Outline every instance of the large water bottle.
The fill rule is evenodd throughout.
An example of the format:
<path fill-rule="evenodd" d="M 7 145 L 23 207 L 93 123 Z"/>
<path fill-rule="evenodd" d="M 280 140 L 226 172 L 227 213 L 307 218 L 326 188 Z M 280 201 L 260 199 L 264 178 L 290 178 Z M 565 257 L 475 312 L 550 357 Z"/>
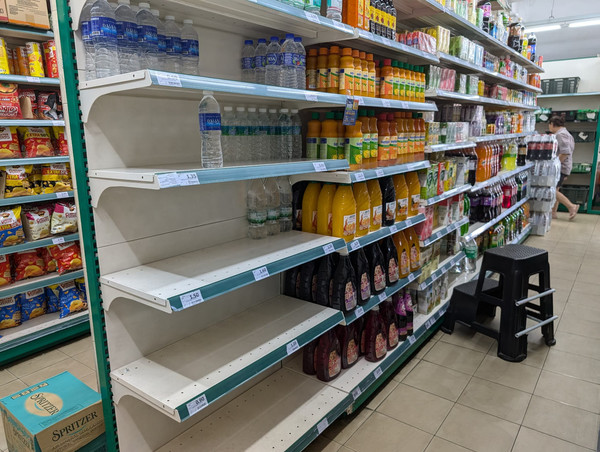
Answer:
<path fill-rule="evenodd" d="M 254 63 L 255 83 L 265 84 L 266 57 L 267 51 L 266 39 L 259 39 L 258 44 L 255 50 L 254 59 Z"/>
<path fill-rule="evenodd" d="M 302 43 L 302 37 L 295 37 L 294 41 L 296 48 L 296 57 L 295 61 L 296 73 L 296 88 L 301 89 L 306 89 L 306 52 L 304 47 Z"/>
<path fill-rule="evenodd" d="M 198 75 L 199 51 L 199 44 L 198 35 L 193 26 L 193 22 L 190 18 L 183 21 L 183 27 L 181 32 L 182 54 L 182 72 L 191 75 Z"/>
<path fill-rule="evenodd" d="M 279 119 L 279 115 L 276 108 L 270 108 L 269 111 L 269 132 L 270 138 L 269 140 L 270 144 L 269 148 L 270 152 L 270 160 L 280 160 L 280 136 Z"/>
<path fill-rule="evenodd" d="M 96 0 L 92 7 L 90 12 L 91 18 L 91 34 L 94 47 L 94 57 L 96 78 L 108 77 L 119 73 L 119 68 L 117 46 L 117 41 L 116 22 L 113 8 L 108 3 L 106 0 Z"/>
<path fill-rule="evenodd" d="M 239 106 L 236 109 L 236 113 L 235 117 L 236 125 L 235 142 L 237 150 L 238 151 L 235 157 L 236 162 L 249 161 L 247 153 L 249 129 L 248 128 L 248 119 L 245 107 Z"/>
<path fill-rule="evenodd" d="M 300 117 L 298 113 L 298 109 L 290 109 L 291 116 L 292 128 L 292 159 L 300 159 L 302 156 L 302 122 Z"/>
<path fill-rule="evenodd" d="M 297 88 L 297 79 L 295 62 L 297 59 L 296 47 L 293 34 L 286 34 L 285 40 L 281 48 L 282 58 L 281 78 L 283 86 L 287 88 Z"/>
<path fill-rule="evenodd" d="M 140 64 L 142 69 L 159 69 L 158 56 L 158 40 L 156 24 L 154 17 L 150 11 L 150 5 L 142 1 L 139 5 L 140 9 L 136 15 L 138 26 L 138 41 L 140 53 Z"/>
<path fill-rule="evenodd" d="M 166 36 L 165 27 L 163 23 L 159 18 L 160 14 L 157 9 L 151 9 L 151 12 L 155 20 L 157 31 L 158 55 L 158 67 L 162 70 L 166 70 L 166 45 Z"/>
<path fill-rule="evenodd" d="M 215 168 L 223 166 L 223 159 L 221 145 L 221 117 L 219 104 L 209 91 L 205 91 L 205 95 L 199 105 L 199 122 L 201 138 L 201 159 L 203 168 Z"/>
<path fill-rule="evenodd" d="M 280 231 L 279 217 L 280 215 L 280 203 L 279 188 L 274 178 L 267 178 L 264 183 L 267 197 L 267 215 L 266 226 L 268 235 L 277 235 Z"/>
<path fill-rule="evenodd" d="M 251 182 L 248 193 L 247 200 L 248 236 L 252 239 L 259 239 L 267 237 L 266 218 L 267 220 L 267 197 L 264 185 L 261 179 L 256 179 Z"/>
<path fill-rule="evenodd" d="M 235 117 L 232 106 L 224 106 L 224 112 L 221 119 L 221 144 L 224 164 L 225 163 L 229 164 L 235 161 L 235 157 L 236 153 L 234 139 L 235 141 Z"/>
<path fill-rule="evenodd" d="M 269 132 L 269 117 L 267 113 L 267 108 L 259 108 L 259 112 L 257 120 L 257 132 L 258 136 L 256 142 L 256 156 L 257 160 L 262 161 L 266 161 L 270 159 L 270 153 Z"/>
<path fill-rule="evenodd" d="M 258 160 L 257 149 L 257 142 L 259 138 L 258 130 L 257 113 L 257 109 L 254 107 L 247 108 L 248 115 L 247 113 L 248 136 L 244 161 L 254 161 Z"/>
<path fill-rule="evenodd" d="M 270 38 L 270 42 L 267 48 L 265 72 L 265 81 L 267 85 L 281 86 L 281 71 L 280 58 L 281 48 L 279 44 L 279 39 L 275 36 Z"/>
<path fill-rule="evenodd" d="M 87 0 L 82 9 L 80 17 L 80 24 L 81 36 L 84 47 L 85 55 L 85 80 L 96 79 L 95 70 L 94 47 L 91 31 L 91 9 L 94 3 L 94 0 Z"/>
<path fill-rule="evenodd" d="M 244 82 L 255 83 L 254 64 L 255 51 L 252 40 L 245 40 L 244 45 L 242 49 L 241 66 L 242 70 L 242 81 Z"/>
<path fill-rule="evenodd" d="M 464 250 L 466 255 L 464 267 L 467 272 L 471 273 L 476 271 L 477 255 L 478 248 L 476 242 L 472 239 L 465 242 L 464 245 Z"/>
<path fill-rule="evenodd" d="M 129 0 L 118 0 L 118 6 L 115 11 L 117 31 L 117 41 L 120 73 L 125 73 L 135 71 L 140 69 L 138 50 L 138 28 L 135 14 L 131 8 Z"/>
<path fill-rule="evenodd" d="M 166 54 L 165 70 L 168 71 L 177 73 L 181 72 L 181 32 L 175 21 L 174 16 L 167 15 L 165 18 Z"/>
<path fill-rule="evenodd" d="M 289 160 L 292 158 L 293 142 L 293 127 L 291 119 L 289 115 L 289 109 L 280 109 L 278 129 L 280 130 L 280 141 L 279 154 L 277 157 L 278 160 Z"/>
<path fill-rule="evenodd" d="M 288 177 L 279 177 L 276 181 L 279 189 L 280 207 L 279 218 L 280 232 L 286 232 L 292 230 L 292 208 L 293 194 L 291 185 Z"/>

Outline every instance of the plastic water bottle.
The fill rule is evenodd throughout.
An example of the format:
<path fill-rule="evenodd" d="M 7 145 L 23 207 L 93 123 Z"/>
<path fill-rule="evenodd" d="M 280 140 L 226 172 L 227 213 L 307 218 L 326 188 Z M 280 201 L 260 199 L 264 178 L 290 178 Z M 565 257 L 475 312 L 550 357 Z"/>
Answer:
<path fill-rule="evenodd" d="M 295 62 L 297 59 L 296 47 L 293 34 L 286 34 L 286 38 L 281 49 L 282 57 L 282 63 L 281 74 L 282 86 L 288 88 L 297 88 L 297 79 Z"/>
<path fill-rule="evenodd" d="M 268 235 L 277 235 L 280 231 L 279 217 L 280 215 L 280 203 L 279 188 L 274 178 L 267 178 L 264 183 L 267 197 L 267 215 L 266 226 Z"/>
<path fill-rule="evenodd" d="M 91 34 L 94 47 L 94 52 L 95 70 L 96 78 L 108 77 L 119 73 L 119 68 L 117 46 L 117 39 L 116 22 L 113 8 L 110 6 L 106 0 L 96 0 L 92 7 L 90 12 L 91 18 Z"/>
<path fill-rule="evenodd" d="M 267 214 L 267 196 L 264 185 L 261 179 L 256 179 L 251 182 L 248 193 L 247 200 L 248 236 L 252 239 L 259 239 L 267 237 L 267 230 L 266 226 Z"/>
<path fill-rule="evenodd" d="M 155 19 L 150 10 L 150 5 L 142 1 L 139 5 L 140 9 L 136 15 L 138 26 L 138 41 L 140 52 L 140 63 L 142 69 L 159 69 L 158 56 L 158 39 Z"/>
<path fill-rule="evenodd" d="M 183 21 L 183 27 L 181 32 L 182 54 L 182 72 L 191 75 L 198 75 L 199 51 L 199 44 L 198 35 L 193 26 L 193 22 L 190 18 Z"/>
<path fill-rule="evenodd" d="M 296 73 L 296 88 L 301 89 L 306 89 L 306 52 L 304 47 L 302 43 L 302 37 L 295 37 L 294 40 L 296 48 L 296 57 L 295 61 Z"/>
<path fill-rule="evenodd" d="M 252 40 L 245 40 L 242 50 L 241 66 L 242 70 L 242 82 L 255 83 L 254 64 L 255 51 Z"/>
<path fill-rule="evenodd" d="M 285 109 L 280 109 L 279 120 L 278 126 L 280 130 L 280 139 L 279 154 L 276 159 L 283 160 L 288 160 L 292 158 L 293 144 L 293 127 L 291 119 L 289 115 L 289 110 L 284 108 Z"/>
<path fill-rule="evenodd" d="M 165 70 L 168 71 L 177 73 L 181 72 L 181 32 L 175 21 L 174 16 L 165 16 L 165 21 L 166 51 Z"/>
<path fill-rule="evenodd" d="M 250 107 L 246 109 L 248 113 L 247 116 L 248 133 L 247 146 L 248 152 L 246 153 L 245 160 L 248 161 L 252 161 L 259 160 L 258 153 L 258 144 L 259 136 L 258 132 L 257 109 L 254 107 Z"/>
<path fill-rule="evenodd" d="M 292 230 L 292 208 L 293 194 L 291 185 L 288 177 L 279 177 L 276 181 L 279 189 L 280 207 L 279 218 L 280 232 L 286 232 Z"/>
<path fill-rule="evenodd" d="M 291 2 L 287 2 L 292 4 L 292 6 L 293 6 L 300 9 L 304 9 L 304 0 L 291 0 Z"/>
<path fill-rule="evenodd" d="M 119 61 L 120 73 L 127 73 L 141 69 L 140 68 L 138 53 L 138 28 L 135 14 L 130 7 L 130 0 L 118 0 L 118 6 L 115 11 L 116 24 L 117 28 L 117 45 Z"/>
<path fill-rule="evenodd" d="M 224 106 L 224 112 L 221 119 L 221 144 L 224 163 L 230 163 L 234 162 L 236 153 L 234 139 L 235 141 L 235 118 L 232 106 Z"/>
<path fill-rule="evenodd" d="M 335 21 L 342 22 L 342 12 L 343 4 L 342 0 L 327 0 L 327 10 L 326 17 L 330 19 Z"/>
<path fill-rule="evenodd" d="M 259 113 L 257 119 L 257 131 L 256 150 L 257 148 L 256 156 L 259 161 L 266 161 L 270 159 L 270 145 L 268 140 L 269 138 L 269 118 L 266 108 L 259 108 Z"/>
<path fill-rule="evenodd" d="M 235 161 L 239 162 L 249 160 L 247 155 L 244 151 L 248 149 L 248 137 L 249 133 L 248 126 L 248 119 L 245 107 L 238 106 L 236 109 L 235 122 L 236 120 L 236 128 L 235 139 L 236 147 L 238 151 L 235 157 Z"/>
<path fill-rule="evenodd" d="M 266 57 L 267 51 L 266 39 L 259 39 L 258 44 L 255 50 L 254 57 L 254 65 L 255 83 L 265 84 Z"/>
<path fill-rule="evenodd" d="M 279 39 L 273 35 L 267 48 L 265 72 L 265 80 L 267 85 L 281 86 L 281 71 L 280 58 L 281 48 L 279 44 Z"/>
<path fill-rule="evenodd" d="M 166 36 L 165 27 L 163 23 L 159 18 L 160 14 L 157 9 L 151 9 L 151 13 L 154 17 L 157 29 L 158 56 L 158 67 L 162 70 L 166 70 Z"/>
<path fill-rule="evenodd" d="M 464 248 L 466 256 L 465 259 L 465 268 L 467 272 L 471 273 L 476 271 L 477 253 L 478 248 L 476 242 L 472 239 L 464 243 Z"/>
<path fill-rule="evenodd" d="M 321 5 L 321 0 L 305 0 L 305 4 L 304 8 L 306 11 L 314 13 L 320 15 Z"/>
<path fill-rule="evenodd" d="M 302 155 L 302 124 L 301 119 L 298 113 L 298 109 L 290 109 L 291 116 L 292 128 L 292 159 L 301 159 Z"/>
<path fill-rule="evenodd" d="M 269 109 L 269 120 L 270 147 L 270 160 L 280 160 L 280 136 L 279 119 L 279 115 L 277 109 L 271 108 L 273 109 Z"/>
<path fill-rule="evenodd" d="M 94 3 L 94 0 L 87 0 L 82 9 L 80 17 L 80 24 L 81 36 L 85 52 L 85 76 L 86 80 L 96 79 L 95 69 L 94 46 L 91 33 L 91 9 Z"/>
<path fill-rule="evenodd" d="M 199 122 L 201 138 L 201 159 L 203 168 L 215 168 L 223 166 L 223 159 L 221 145 L 221 117 L 219 104 L 209 91 L 205 91 L 205 95 L 199 105 Z"/>

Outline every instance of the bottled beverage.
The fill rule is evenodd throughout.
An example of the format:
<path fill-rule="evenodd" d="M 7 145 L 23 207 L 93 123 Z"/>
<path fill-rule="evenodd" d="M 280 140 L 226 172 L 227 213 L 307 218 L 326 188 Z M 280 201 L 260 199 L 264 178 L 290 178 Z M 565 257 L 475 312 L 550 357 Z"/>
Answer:
<path fill-rule="evenodd" d="M 371 210 L 371 219 L 370 232 L 374 231 L 379 230 L 382 224 L 383 215 L 382 200 L 382 195 L 381 191 L 380 186 L 377 180 L 372 179 L 367 181 Z"/>
<path fill-rule="evenodd" d="M 371 296 L 371 288 L 369 274 L 369 263 L 363 248 L 360 248 L 351 254 L 351 260 L 356 276 L 358 299 L 358 304 L 363 305 L 367 303 Z"/>
<path fill-rule="evenodd" d="M 370 144 L 371 138 L 369 118 L 368 118 L 366 109 L 358 109 L 358 120 L 361 124 L 362 142 L 362 168 L 368 168 L 371 166 L 370 149 Z"/>
<path fill-rule="evenodd" d="M 292 205 L 292 188 L 288 177 L 283 177 L 278 177 L 276 181 L 278 186 L 279 192 L 280 205 L 279 218 L 280 232 L 292 231 L 292 216 L 293 212 Z"/>
<path fill-rule="evenodd" d="M 250 107 L 246 110 L 248 111 L 247 118 L 247 123 L 248 137 L 245 146 L 249 150 L 248 155 L 245 155 L 243 159 L 245 161 L 253 161 L 260 160 L 260 151 L 259 144 L 260 136 L 258 130 L 259 125 L 257 119 L 257 112 L 255 107 Z"/>
<path fill-rule="evenodd" d="M 364 335 L 365 353 L 365 358 L 367 361 L 374 362 L 378 361 L 384 358 L 387 352 L 387 335 L 384 323 L 379 312 L 379 306 L 375 306 L 368 312 L 365 323 Z"/>
<path fill-rule="evenodd" d="M 420 248 L 419 239 L 413 227 L 409 227 L 403 231 L 405 237 L 408 243 L 410 251 L 410 265 L 411 273 L 419 269 L 421 265 L 420 258 Z"/>
<path fill-rule="evenodd" d="M 306 138 L 306 157 L 309 159 L 319 159 L 319 144 L 321 132 L 321 122 L 319 119 L 320 116 L 318 112 L 312 112 L 311 115 L 311 120 L 308 122 Z"/>
<path fill-rule="evenodd" d="M 369 119 L 370 141 L 370 160 L 371 164 L 370 167 L 376 167 L 378 159 L 378 142 L 379 138 L 378 131 L 378 122 L 374 110 L 368 110 L 367 115 Z"/>
<path fill-rule="evenodd" d="M 97 0 L 93 5 L 90 12 L 91 35 L 94 48 L 94 56 L 95 72 L 96 78 L 101 78 L 119 74 L 119 65 L 117 47 L 117 36 L 116 23 L 114 11 L 106 0 Z"/>
<path fill-rule="evenodd" d="M 259 108 L 259 112 L 256 123 L 256 141 L 257 153 L 256 153 L 258 161 L 265 161 L 270 160 L 270 145 L 268 141 L 269 123 L 269 117 L 267 113 L 267 109 L 263 107 L 264 108 Z"/>
<path fill-rule="evenodd" d="M 293 126 L 288 109 L 280 109 L 279 115 L 278 126 L 280 137 L 279 154 L 276 159 L 283 160 L 291 160 L 293 153 Z"/>
<path fill-rule="evenodd" d="M 339 74 L 339 82 L 338 94 L 349 95 L 354 95 L 354 59 L 352 56 L 352 48 L 342 48 L 342 55 L 340 59 Z"/>
<path fill-rule="evenodd" d="M 165 17 L 166 54 L 165 70 L 178 73 L 181 72 L 181 54 L 182 50 L 181 37 L 181 31 L 175 22 L 174 16 L 169 15 Z"/>
<path fill-rule="evenodd" d="M 270 153 L 270 160 L 280 160 L 280 142 L 279 135 L 280 137 L 279 124 L 279 116 L 275 108 L 268 109 L 269 117 L 269 133 L 268 137 Z"/>
<path fill-rule="evenodd" d="M 340 22 L 342 21 L 342 10 L 343 6 L 342 4 L 342 0 L 327 0 L 327 10 L 326 17 L 333 20 Z"/>
<path fill-rule="evenodd" d="M 317 233 L 317 209 L 318 199 L 321 189 L 321 184 L 316 182 L 310 182 L 307 186 L 302 197 L 302 213 L 301 217 L 302 231 L 304 232 Z"/>
<path fill-rule="evenodd" d="M 181 31 L 182 55 L 182 73 L 193 75 L 198 75 L 199 51 L 199 44 L 198 35 L 193 26 L 193 20 L 189 19 L 183 19 L 183 27 Z"/>
<path fill-rule="evenodd" d="M 239 162 L 249 160 L 248 156 L 242 152 L 248 150 L 248 144 L 247 140 L 249 135 L 248 124 L 248 119 L 245 107 L 238 106 L 236 107 L 235 120 L 235 125 L 234 146 L 236 150 L 233 161 Z"/>
<path fill-rule="evenodd" d="M 377 242 L 376 242 L 366 247 L 365 251 L 370 267 L 369 266 L 370 272 L 369 272 L 372 294 L 380 294 L 386 287 L 386 270 L 387 266 L 382 252 Z"/>
<path fill-rule="evenodd" d="M 292 188 L 292 229 L 297 230 L 303 230 L 302 217 L 302 208 L 304 193 L 309 183 L 305 181 L 300 181 L 295 184 Z"/>
<path fill-rule="evenodd" d="M 237 151 L 235 147 L 236 143 L 234 142 L 235 138 L 235 118 L 232 106 L 225 106 L 221 122 L 221 144 L 224 163 L 230 163 L 236 160 Z"/>
<path fill-rule="evenodd" d="M 399 280 L 399 276 L 398 253 L 393 241 L 392 237 L 388 236 L 380 242 L 382 252 L 384 256 L 384 260 L 386 265 L 386 282 L 387 286 L 390 286 Z"/>
<path fill-rule="evenodd" d="M 158 59 L 158 67 L 162 70 L 166 69 L 167 48 L 166 39 L 166 34 L 165 27 L 159 17 L 159 11 L 155 9 L 151 9 L 151 13 L 153 16 L 156 24 L 157 32 Z"/>
<path fill-rule="evenodd" d="M 319 342 L 315 352 L 315 359 L 314 359 L 317 378 L 326 382 L 331 380 L 338 376 L 341 371 L 341 347 L 338 338 L 333 330 L 330 330 L 319 338 Z"/>
<path fill-rule="evenodd" d="M 242 74 L 242 82 L 254 83 L 255 81 L 254 61 L 255 56 L 255 52 L 252 40 L 245 40 L 244 45 L 242 49 L 241 64 Z"/>
<path fill-rule="evenodd" d="M 332 112 L 327 112 L 325 116 L 325 120 L 320 123 L 320 130 L 319 147 L 318 158 L 325 159 L 338 159 L 339 139 L 337 129 L 337 123 L 335 119 L 335 114 Z"/>
<path fill-rule="evenodd" d="M 313 49 L 309 49 L 306 67 L 306 89 L 311 90 L 316 90 L 318 82 L 317 57 L 318 50 L 314 48 Z"/>
<path fill-rule="evenodd" d="M 319 338 L 318 338 L 305 345 L 307 346 L 303 347 L 303 364 L 302 369 L 305 374 L 312 375 L 316 375 L 315 362 L 315 353 L 319 342 Z M 292 295 L 287 294 L 291 297 Z"/>
<path fill-rule="evenodd" d="M 267 230 L 266 226 L 267 214 L 267 196 L 264 185 L 261 179 L 256 179 L 251 182 L 247 198 L 247 216 L 249 225 L 248 228 L 248 236 L 252 239 L 259 239 L 267 237 Z"/>
<path fill-rule="evenodd" d="M 280 57 L 281 49 L 278 37 L 274 36 L 271 39 L 266 51 L 265 81 L 267 85 L 282 86 L 281 79 L 281 70 Z"/>
<path fill-rule="evenodd" d="M 332 287 L 335 269 L 335 261 L 333 255 L 329 254 L 324 257 L 319 261 L 317 273 L 316 303 L 323 306 L 331 306 L 331 289 Z"/>
<path fill-rule="evenodd" d="M 366 182 L 361 182 L 353 184 L 353 193 L 356 204 L 356 216 L 357 224 L 356 237 L 361 237 L 367 234 L 369 231 L 371 220 L 370 198 Z"/>
<path fill-rule="evenodd" d="M 465 261 L 465 268 L 467 272 L 472 273 L 476 271 L 477 251 L 477 245 L 474 239 L 469 240 L 464 243 L 464 248 L 466 256 Z"/>
<path fill-rule="evenodd" d="M 281 86 L 288 88 L 297 88 L 297 77 L 295 63 L 295 59 L 297 59 L 296 46 L 294 40 L 294 35 L 288 33 L 282 46 L 281 47 Z"/>
<path fill-rule="evenodd" d="M 388 176 L 389 177 L 380 178 L 379 181 L 382 194 L 382 200 L 384 212 L 383 215 L 383 226 L 390 226 L 395 223 L 396 215 L 396 207 L 397 203 L 394 185 L 392 177 Z"/>
<path fill-rule="evenodd" d="M 219 104 L 209 91 L 205 91 L 206 94 L 201 101 L 199 105 L 199 119 L 201 138 L 201 159 L 203 168 L 214 168 L 223 166 L 223 159 L 221 145 L 221 117 Z"/>
<path fill-rule="evenodd" d="M 297 294 L 300 299 L 311 302 L 317 302 L 316 298 L 317 294 L 318 265 L 318 261 L 311 261 L 304 264 L 300 267 L 300 272 L 298 282 Z"/>
<path fill-rule="evenodd" d="M 280 204 L 279 188 L 274 178 L 267 178 L 264 183 L 267 199 L 267 212 L 266 227 L 268 235 L 277 235 L 280 231 L 279 217 L 280 213 Z"/>
<path fill-rule="evenodd" d="M 129 0 L 118 0 L 118 6 L 115 11 L 116 24 L 117 30 L 117 44 L 119 65 L 120 73 L 126 73 L 138 70 L 140 69 L 138 50 L 138 31 L 136 17 L 131 9 Z"/>
<path fill-rule="evenodd" d="M 356 323 L 345 326 L 339 324 L 335 329 L 336 334 L 341 345 L 342 353 L 342 368 L 345 369 L 352 367 L 358 360 L 360 339 Z"/>
<path fill-rule="evenodd" d="M 294 42 L 296 49 L 296 57 L 294 61 L 295 66 L 296 70 L 296 88 L 301 89 L 306 89 L 306 52 L 304 47 L 302 43 L 302 37 L 295 37 Z"/>
<path fill-rule="evenodd" d="M 403 232 L 404 231 L 400 231 L 393 236 L 394 244 L 397 250 L 398 262 L 399 278 L 405 279 L 411 273 L 410 262 L 410 248 L 407 240 Z"/>
<path fill-rule="evenodd" d="M 408 203 L 409 193 L 408 186 L 405 179 L 404 174 L 399 174 L 393 176 L 394 187 L 396 196 L 397 203 L 396 210 L 396 222 L 406 220 L 408 217 Z"/>
<path fill-rule="evenodd" d="M 342 238 L 347 242 L 353 241 L 356 231 L 356 204 L 353 193 L 352 188 L 350 184 L 342 184 L 337 188 L 332 205 L 332 236 Z"/>
<path fill-rule="evenodd" d="M 409 195 L 408 206 L 408 216 L 411 217 L 417 215 L 418 213 L 420 202 L 420 196 L 421 188 L 418 176 L 416 172 L 410 172 L 405 174 L 405 178 L 408 188 Z"/>
<path fill-rule="evenodd" d="M 91 9 L 94 4 L 94 0 L 86 0 L 80 16 L 80 24 L 81 36 L 84 47 L 85 55 L 85 68 L 86 80 L 91 80 L 96 78 L 95 67 L 95 61 L 94 44 L 91 32 Z"/>
<path fill-rule="evenodd" d="M 389 166 L 390 148 L 390 134 L 389 123 L 387 120 L 387 113 L 382 113 L 378 115 L 378 123 L 377 121 L 378 129 L 378 160 L 377 162 L 378 166 Z"/>
<path fill-rule="evenodd" d="M 138 4 L 140 9 L 136 15 L 138 26 L 138 41 L 140 56 L 140 64 L 142 69 L 159 69 L 158 60 L 158 39 L 156 25 L 154 18 L 150 11 L 150 7 L 148 3 L 142 2 Z"/>
<path fill-rule="evenodd" d="M 283 3 L 289 3 L 293 6 L 300 9 L 304 9 L 304 1 L 302 0 L 289 0 L 287 1 L 283 1 Z"/>
<path fill-rule="evenodd" d="M 265 84 L 266 60 L 267 50 L 266 39 L 259 39 L 258 44 L 254 52 L 254 62 L 253 66 L 254 70 L 254 82 L 260 84 Z"/>
<path fill-rule="evenodd" d="M 391 298 L 387 298 L 379 307 L 383 322 L 385 326 L 386 338 L 386 346 L 388 351 L 394 349 L 398 344 L 399 339 L 398 328 L 398 322 L 394 307 L 393 306 Z"/>
<path fill-rule="evenodd" d="M 407 321 L 407 335 L 410 336 L 414 334 L 413 325 L 414 314 L 413 307 L 412 298 L 410 292 L 406 291 L 404 294 L 404 303 L 406 311 Z"/>
<path fill-rule="evenodd" d="M 304 3 L 304 8 L 306 11 L 314 13 L 320 15 L 321 5 L 321 0 L 305 0 Z"/>
<path fill-rule="evenodd" d="M 399 341 L 405 341 L 407 338 L 407 325 L 406 310 L 404 300 L 404 294 L 401 292 L 396 292 L 392 298 L 392 302 L 394 306 L 398 321 L 398 336 Z"/>
<path fill-rule="evenodd" d="M 292 159 L 300 159 L 302 156 L 302 122 L 300 117 L 298 113 L 298 109 L 290 109 L 291 116 L 292 128 Z"/>
<path fill-rule="evenodd" d="M 346 255 L 340 255 L 337 267 L 334 273 L 332 288 L 331 307 L 345 312 L 351 312 L 357 305 L 358 300 L 357 291 L 357 285 L 355 277 L 355 271 L 352 265 L 350 257 Z"/>
<path fill-rule="evenodd" d="M 339 91 L 340 58 L 340 53 L 339 46 L 331 46 L 327 58 L 327 75 L 326 88 L 327 92 L 337 94 Z"/>
<path fill-rule="evenodd" d="M 318 52 L 316 68 L 317 74 L 317 85 L 316 90 L 326 92 L 328 88 L 328 79 L 329 75 L 328 64 L 328 48 L 321 47 Z"/>
<path fill-rule="evenodd" d="M 354 125 L 350 125 L 346 126 L 345 130 L 344 153 L 345 157 L 348 161 L 351 170 L 355 170 L 362 167 L 362 154 L 363 148 L 362 122 L 357 120 Z"/>
<path fill-rule="evenodd" d="M 330 236 L 333 234 L 332 229 L 332 214 L 333 202 L 337 187 L 334 183 L 325 183 L 320 191 L 317 203 L 317 233 L 321 235 L 326 235 Z"/>

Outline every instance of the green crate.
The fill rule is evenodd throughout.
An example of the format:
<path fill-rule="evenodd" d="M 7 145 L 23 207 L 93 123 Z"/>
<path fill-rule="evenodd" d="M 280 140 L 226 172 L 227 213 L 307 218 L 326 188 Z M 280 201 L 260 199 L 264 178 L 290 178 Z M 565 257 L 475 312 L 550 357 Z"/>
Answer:
<path fill-rule="evenodd" d="M 561 193 L 565 195 L 573 204 L 578 204 L 584 208 L 587 204 L 589 188 L 589 186 L 579 185 L 563 185 L 560 189 Z"/>

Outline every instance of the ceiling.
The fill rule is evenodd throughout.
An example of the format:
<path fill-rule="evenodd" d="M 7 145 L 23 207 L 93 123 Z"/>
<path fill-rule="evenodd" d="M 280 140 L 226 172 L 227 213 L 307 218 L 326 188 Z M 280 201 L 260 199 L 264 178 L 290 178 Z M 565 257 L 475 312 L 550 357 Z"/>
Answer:
<path fill-rule="evenodd" d="M 600 0 L 511 0 L 512 10 L 516 15 L 521 17 L 524 24 L 528 27 L 549 24 L 562 24 L 576 20 L 600 18 Z M 600 25 L 570 29 L 564 25 L 560 30 L 537 32 L 537 55 L 543 55 L 545 61 L 598 56 L 600 52 L 600 41 L 597 37 L 600 32 Z M 551 14 L 555 17 L 550 18 Z"/>

